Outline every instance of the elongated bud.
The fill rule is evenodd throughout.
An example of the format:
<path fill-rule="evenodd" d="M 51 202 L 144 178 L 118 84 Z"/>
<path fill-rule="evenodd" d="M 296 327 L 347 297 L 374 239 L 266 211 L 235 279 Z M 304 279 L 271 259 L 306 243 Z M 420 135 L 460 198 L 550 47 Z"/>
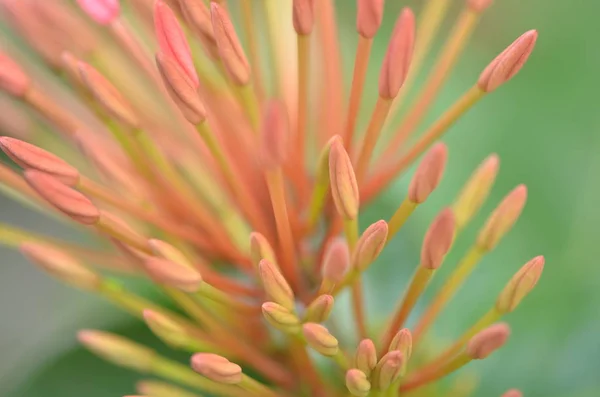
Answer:
<path fill-rule="evenodd" d="M 215 37 L 220 56 L 231 80 L 236 84 L 241 85 L 247 85 L 250 81 L 251 73 L 249 64 L 229 16 L 224 8 L 220 6 L 215 2 L 211 2 L 211 14 L 214 32 Z"/>
<path fill-rule="evenodd" d="M 271 324 L 273 327 L 282 331 L 292 333 L 299 330 L 300 320 L 294 313 L 282 306 L 274 302 L 266 302 L 261 306 L 263 315 L 269 324 Z"/>
<path fill-rule="evenodd" d="M 150 277 L 157 282 L 165 285 L 172 286 L 186 292 L 192 293 L 198 291 L 202 283 L 202 278 L 199 272 L 189 267 L 164 259 L 153 257 L 149 257 L 143 264 L 144 268 Z"/>
<path fill-rule="evenodd" d="M 264 259 L 259 262 L 259 274 L 268 297 L 273 301 L 281 305 L 290 311 L 294 311 L 295 307 L 295 301 L 293 291 L 284 277 L 276 266 L 267 260 Z"/>
<path fill-rule="evenodd" d="M 92 290 L 100 286 L 102 280 L 98 275 L 82 265 L 74 258 L 63 251 L 49 245 L 35 242 L 24 242 L 19 248 L 23 255 L 35 264 L 39 266 L 47 272 L 59 279 L 69 284 L 85 290 Z"/>
<path fill-rule="evenodd" d="M 308 345 L 321 354 L 325 356 L 334 356 L 339 352 L 338 340 L 322 325 L 314 323 L 305 323 L 302 329 Z"/>
<path fill-rule="evenodd" d="M 293 0 L 293 24 L 297 34 L 302 35 L 308 35 L 312 32 L 314 24 L 314 7 L 313 0 Z"/>
<path fill-rule="evenodd" d="M 122 123 L 132 128 L 138 128 L 140 123 L 136 113 L 129 103 L 117 89 L 103 76 L 87 63 L 79 62 L 79 70 L 83 82 L 97 101 L 101 104 L 105 111 Z"/>
<path fill-rule="evenodd" d="M 359 344 L 357 348 L 355 359 L 355 367 L 368 376 L 369 376 L 377 364 L 377 353 L 375 345 L 371 339 L 363 339 Z"/>
<path fill-rule="evenodd" d="M 149 239 L 148 243 L 151 249 L 156 256 L 177 264 L 177 265 L 182 266 L 193 269 L 195 269 L 193 263 L 189 261 L 185 254 L 178 249 L 172 245 L 164 241 L 155 239 Z"/>
<path fill-rule="evenodd" d="M 23 97 L 30 87 L 31 83 L 29 76 L 24 71 L 13 59 L 6 54 L 0 51 L 0 89 L 15 97 Z"/>
<path fill-rule="evenodd" d="M 156 397 L 197 397 L 196 395 L 189 392 L 176 386 L 163 382 L 152 380 L 144 380 L 136 383 L 136 388 L 137 392 L 147 396 Z"/>
<path fill-rule="evenodd" d="M 147 309 L 143 311 L 143 317 L 145 322 L 155 335 L 164 342 L 174 348 L 180 348 L 186 346 L 187 342 L 190 338 L 185 329 L 176 322 L 163 314 Z"/>
<path fill-rule="evenodd" d="M 351 161 L 345 149 L 340 141 L 334 141 L 331 147 L 329 159 L 329 171 L 332 196 L 337 210 L 339 214 L 347 219 L 354 219 L 357 217 L 360 203 L 358 185 Z"/>
<path fill-rule="evenodd" d="M 404 8 L 397 22 L 388 48 L 383 62 L 379 80 L 379 93 L 382 98 L 387 99 L 392 99 L 396 97 L 408 74 L 412 60 L 415 37 L 415 18 L 411 8 Z"/>
<path fill-rule="evenodd" d="M 345 380 L 346 386 L 349 391 L 353 396 L 360 397 L 364 397 L 368 396 L 371 390 L 371 384 L 368 379 L 368 375 L 367 375 L 358 369 L 351 369 L 346 372 Z"/>
<path fill-rule="evenodd" d="M 363 37 L 369 39 L 373 38 L 379 29 L 382 23 L 384 6 L 384 0 L 357 0 L 357 32 Z"/>
<path fill-rule="evenodd" d="M 319 323 L 323 323 L 328 319 L 331 312 L 333 308 L 334 302 L 333 296 L 329 295 L 319 295 L 308 307 L 306 313 L 306 321 L 310 322 Z"/>
<path fill-rule="evenodd" d="M 252 262 L 254 266 L 258 269 L 259 264 L 262 259 L 266 259 L 268 261 L 272 263 L 276 263 L 276 257 L 274 251 L 272 247 L 266 238 L 261 234 L 257 232 L 253 232 L 250 236 L 250 253 Z"/>
<path fill-rule="evenodd" d="M 184 116 L 189 122 L 195 125 L 199 124 L 206 119 L 206 110 L 198 92 L 198 86 L 193 82 L 176 61 L 163 53 L 156 54 L 156 63 L 166 89 L 170 96 Z"/>
<path fill-rule="evenodd" d="M 468 343 L 466 350 L 467 355 L 473 359 L 484 359 L 503 346 L 506 342 L 510 334 L 510 329 L 508 325 L 504 323 L 498 323 L 487 328 L 475 335 Z"/>
<path fill-rule="evenodd" d="M 326 143 L 321 152 L 318 160 L 315 179 L 316 179 L 315 183 L 323 186 L 328 185 L 330 180 L 329 175 L 329 160 L 330 156 L 331 148 L 337 142 L 343 146 L 343 140 L 339 135 L 335 135 Z"/>
<path fill-rule="evenodd" d="M 373 385 L 381 390 L 385 390 L 401 375 L 404 359 L 402 352 L 398 351 L 391 351 L 384 355 L 377 365 L 372 376 Z"/>
<path fill-rule="evenodd" d="M 266 168 L 273 168 L 281 165 L 286 160 L 289 149 L 289 132 L 290 128 L 288 115 L 284 102 L 273 100 L 266 103 L 265 112 L 263 118 L 262 132 L 261 161 Z"/>
<path fill-rule="evenodd" d="M 405 361 L 408 361 L 412 355 L 412 335 L 409 329 L 405 328 L 397 332 L 389 346 L 389 351 L 399 351 L 403 353 Z"/>
<path fill-rule="evenodd" d="M 199 80 L 195 68 L 190 48 L 184 33 L 173 11 L 161 0 L 156 0 L 154 8 L 154 18 L 155 30 L 160 51 L 171 60 L 177 63 L 180 68 L 187 76 L 188 80 L 192 82 L 194 87 L 198 88 Z"/>
<path fill-rule="evenodd" d="M 30 168 L 23 173 L 27 182 L 36 192 L 50 204 L 57 209 L 74 220 L 85 225 L 92 225 L 98 223 L 100 216 L 100 211 L 89 199 L 79 192 L 67 186 L 57 179 L 50 175 Z"/>
<path fill-rule="evenodd" d="M 493 249 L 498 244 L 500 240 L 512 227 L 520 215 L 525 205 L 527 197 L 527 189 L 525 185 L 519 185 L 505 197 L 498 207 L 494 211 L 479 234 L 477 241 L 479 247 L 488 251 Z"/>
<path fill-rule="evenodd" d="M 454 215 L 451 209 L 445 209 L 436 217 L 425 235 L 421 253 L 421 266 L 428 269 L 434 270 L 440 267 L 444 259 L 452 244 L 455 231 L 455 220 Z"/>
<path fill-rule="evenodd" d="M 179 0 L 182 12 L 187 22 L 193 30 L 203 37 L 213 42 L 215 41 L 210 12 L 207 6 L 203 1 L 191 0 Z"/>
<path fill-rule="evenodd" d="M 530 30 L 522 35 L 489 64 L 479 77 L 478 85 L 484 92 L 492 92 L 515 76 L 519 72 L 526 62 L 534 49 L 539 33 L 535 30 Z"/>
<path fill-rule="evenodd" d="M 242 380 L 242 370 L 240 366 L 231 362 L 224 357 L 215 354 L 207 353 L 196 353 L 191 360 L 191 365 L 194 370 L 207 378 L 219 383 L 228 384 L 239 384 Z"/>
<path fill-rule="evenodd" d="M 543 271 L 545 260 L 543 256 L 537 256 L 528 262 L 516 273 L 503 290 L 498 298 L 496 305 L 497 310 L 501 313 L 508 313 L 513 311 L 520 303 L 533 289 L 537 283 Z"/>
<path fill-rule="evenodd" d="M 511 389 L 502 395 L 502 397 L 523 397 L 523 393 L 520 391 L 516 389 Z"/>
<path fill-rule="evenodd" d="M 101 25 L 107 25 L 114 21 L 120 15 L 120 5 L 119 0 L 77 0 L 77 3 L 84 12 L 97 23 Z"/>
<path fill-rule="evenodd" d="M 411 181 L 408 192 L 408 197 L 411 202 L 420 204 L 426 201 L 429 196 L 437 187 L 443 175 L 447 161 L 448 154 L 448 150 L 445 144 L 439 143 L 432 148 L 424 157 L 420 163 Z"/>
<path fill-rule="evenodd" d="M 472 10 L 480 13 L 484 11 L 491 6 L 494 0 L 467 0 L 467 4 L 470 8 Z"/>
<path fill-rule="evenodd" d="M 350 255 L 348 246 L 346 240 L 343 238 L 335 238 L 327 248 L 324 257 L 322 268 L 322 278 L 336 285 L 343 280 L 349 270 L 350 264 Z"/>
<path fill-rule="evenodd" d="M 79 180 L 79 172 L 72 166 L 57 156 L 38 147 L 17 139 L 6 137 L 0 137 L 0 149 L 17 164 L 25 169 L 33 169 L 51 175 L 63 183 L 69 186 L 73 186 L 77 184 Z"/>
<path fill-rule="evenodd" d="M 113 364 L 145 373 L 152 371 L 156 354 L 153 350 L 120 336 L 104 332 L 91 330 L 83 330 L 78 333 L 78 341 L 82 344 L 90 351 Z"/>
<path fill-rule="evenodd" d="M 363 271 L 372 263 L 375 261 L 385 246 L 388 234 L 388 224 L 384 220 L 380 220 L 367 228 L 358 240 L 353 257 L 353 266 L 356 270 Z"/>
<path fill-rule="evenodd" d="M 456 219 L 457 229 L 462 229 L 467 223 L 477 212 L 481 207 L 489 195 L 497 175 L 499 167 L 499 157 L 495 154 L 488 157 L 477 169 L 469 179 L 464 187 L 461 191 L 453 207 Z"/>

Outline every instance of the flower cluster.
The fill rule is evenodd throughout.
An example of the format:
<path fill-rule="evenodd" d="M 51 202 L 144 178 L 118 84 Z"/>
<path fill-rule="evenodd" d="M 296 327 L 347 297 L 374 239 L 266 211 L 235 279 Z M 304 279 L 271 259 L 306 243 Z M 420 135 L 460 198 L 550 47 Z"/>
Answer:
<path fill-rule="evenodd" d="M 446 169 L 448 148 L 438 141 L 463 114 L 518 73 L 532 53 L 537 37 L 536 30 L 522 34 L 484 69 L 477 81 L 428 128 L 419 129 L 491 0 L 467 0 L 422 87 L 413 87 L 451 2 L 447 0 L 427 0 L 418 20 L 408 7 L 399 12 L 380 70 L 378 96 L 364 132 L 358 123 L 372 46 L 383 19 L 384 0 L 357 0 L 357 44 L 349 97 L 345 96 L 334 0 L 130 0 L 122 10 L 119 0 L 0 0 L 4 23 L 42 59 L 46 69 L 36 68 L 18 44 L 0 49 L 1 124 L 0 147 L 18 168 L 0 164 L 0 188 L 34 210 L 76 222 L 82 230 L 104 240 L 105 249 L 90 248 L 0 223 L 0 243 L 19 249 L 27 258 L 61 281 L 105 298 L 145 323 L 169 347 L 191 353 L 191 365 L 173 361 L 134 341 L 101 331 L 81 330 L 78 340 L 97 355 L 118 365 L 163 379 L 140 382 L 138 393 L 153 397 L 190 397 L 193 391 L 218 396 L 374 396 L 469 395 L 469 382 L 437 382 L 475 360 L 483 360 L 505 344 L 511 329 L 500 318 L 516 309 L 538 282 L 545 262 L 542 256 L 527 261 L 499 294 L 495 305 L 449 346 L 437 353 L 427 346 L 427 335 L 436 319 L 484 256 L 495 248 L 518 219 L 526 202 L 527 188 L 521 184 L 505 196 L 481 228 L 477 238 L 418 319 L 410 314 L 455 242 L 488 197 L 499 168 L 499 159 L 492 154 L 474 171 L 457 198 L 436 216 L 424 237 L 419 264 L 404 293 L 382 328 L 366 321 L 362 277 L 410 217 L 435 191 Z M 405 198 L 389 218 L 359 226 L 360 210 L 419 159 Z M 144 277 L 181 309 L 182 315 L 136 294 L 117 281 L 120 273 Z M 350 293 L 355 328 L 343 331 L 336 328 L 336 298 Z M 521 397 L 521 391 L 509 390 L 503 397 Z M 417 99 L 406 101 L 412 89 Z"/>

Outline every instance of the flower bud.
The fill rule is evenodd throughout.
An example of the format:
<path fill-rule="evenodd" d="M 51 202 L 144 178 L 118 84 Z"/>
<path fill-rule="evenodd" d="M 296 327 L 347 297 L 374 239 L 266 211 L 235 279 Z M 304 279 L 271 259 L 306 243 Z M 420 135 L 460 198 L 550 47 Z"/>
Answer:
<path fill-rule="evenodd" d="M 306 311 L 306 321 L 310 322 L 319 323 L 323 323 L 328 319 L 331 312 L 333 308 L 334 302 L 333 296 L 329 295 L 320 295 L 309 305 Z"/>
<path fill-rule="evenodd" d="M 467 355 L 473 359 L 484 359 L 503 346 L 506 342 L 510 334 L 510 329 L 506 323 L 500 323 L 491 326 L 476 334 L 468 343 L 466 350 Z"/>
<path fill-rule="evenodd" d="M 295 308 L 295 301 L 294 294 L 289 284 L 276 266 L 264 258 L 259 264 L 259 274 L 268 297 L 273 301 L 281 305 L 287 309 L 293 312 Z"/>
<path fill-rule="evenodd" d="M 252 263 L 257 269 L 260 262 L 263 258 L 272 263 L 276 263 L 276 257 L 274 251 L 272 247 L 266 238 L 261 234 L 257 232 L 253 232 L 250 236 L 250 254 Z"/>
<path fill-rule="evenodd" d="M 146 261 L 143 263 L 143 267 L 150 277 L 158 283 L 174 287 L 189 293 L 193 293 L 198 291 L 203 281 L 200 273 L 192 268 L 164 259 L 153 257 L 148 257 Z"/>
<path fill-rule="evenodd" d="M 153 350 L 120 336 L 100 331 L 86 330 L 78 332 L 78 340 L 90 351 L 113 364 L 145 373 L 152 371 L 156 354 Z"/>
<path fill-rule="evenodd" d="M 388 48 L 383 62 L 379 80 L 379 93 L 382 98 L 387 99 L 392 99 L 396 97 L 404 82 L 408 74 L 412 60 L 415 37 L 415 18 L 411 8 L 405 8 L 398 19 Z"/>
<path fill-rule="evenodd" d="M 360 203 L 358 185 L 351 161 L 345 149 L 340 141 L 334 141 L 330 149 L 329 164 L 329 171 L 332 196 L 337 210 L 339 214 L 347 219 L 354 219 L 357 217 Z"/>
<path fill-rule="evenodd" d="M 322 268 L 322 278 L 334 284 L 340 283 L 344 278 L 347 273 L 350 266 L 350 258 L 349 249 L 346 240 L 342 238 L 335 238 L 327 248 L 324 256 Z"/>
<path fill-rule="evenodd" d="M 24 71 L 15 61 L 6 54 L 0 51 L 0 90 L 4 91 L 13 96 L 18 97 L 23 97 L 30 87 L 31 83 L 29 76 Z"/>
<path fill-rule="evenodd" d="M 358 369 L 351 369 L 346 372 L 345 383 L 346 381 L 346 386 L 352 395 L 358 397 L 364 397 L 368 396 L 371 390 L 371 384 L 368 379 L 367 375 Z"/>
<path fill-rule="evenodd" d="M 403 369 L 404 357 L 400 351 L 391 351 L 384 355 L 377 365 L 372 376 L 373 385 L 380 390 L 387 390 L 393 382 L 401 375 L 402 367 Z"/>
<path fill-rule="evenodd" d="M 516 389 L 511 389 L 502 395 L 502 397 L 523 397 L 523 393 L 520 391 Z"/>
<path fill-rule="evenodd" d="M 293 0 L 293 22 L 294 28 L 299 35 L 309 35 L 312 31 L 314 24 L 314 7 L 313 0 Z"/>
<path fill-rule="evenodd" d="M 314 323 L 305 323 L 302 328 L 304 336 L 308 345 L 321 354 L 325 356 L 334 356 L 339 352 L 338 340 L 332 335 L 329 332 L 324 326 Z"/>
<path fill-rule="evenodd" d="M 437 187 L 443 175 L 447 161 L 448 151 L 445 144 L 439 143 L 432 148 L 424 157 L 417 169 L 410 184 L 408 192 L 408 197 L 411 202 L 420 204 L 426 201 L 429 196 Z"/>
<path fill-rule="evenodd" d="M 292 333 L 299 330 L 300 320 L 294 313 L 282 306 L 274 302 L 265 302 L 262 306 L 262 312 L 267 322 L 277 329 L 284 332 Z"/>
<path fill-rule="evenodd" d="M 373 38 L 379 29 L 382 23 L 384 6 L 384 0 L 358 0 L 357 5 L 357 32 L 363 37 L 369 39 Z"/>
<path fill-rule="evenodd" d="M 543 256 L 537 256 L 528 262 L 516 273 L 503 290 L 498 298 L 496 305 L 497 310 L 501 313 L 509 313 L 516 309 L 516 308 L 520 303 L 533 289 L 541 276 L 544 266 L 545 261 Z"/>
<path fill-rule="evenodd" d="M 377 353 L 375 345 L 371 339 L 363 339 L 359 344 L 357 348 L 355 359 L 355 364 L 356 368 L 366 375 L 369 376 L 377 364 Z"/>
<path fill-rule="evenodd" d="M 288 142 L 290 128 L 288 114 L 284 103 L 273 100 L 266 103 L 265 113 L 263 117 L 261 156 L 262 163 L 267 168 L 273 168 L 282 165 L 285 161 L 287 157 L 289 149 Z"/>
<path fill-rule="evenodd" d="M 176 263 L 178 265 L 190 268 L 195 269 L 194 265 L 189 261 L 185 254 L 178 249 L 172 245 L 164 241 L 156 239 L 149 239 L 148 243 L 152 251 L 157 257 L 162 258 L 168 261 Z"/>
<path fill-rule="evenodd" d="M 388 233 L 388 225 L 384 220 L 380 220 L 367 228 L 363 233 L 359 239 L 356 246 L 352 261 L 354 269 L 360 271 L 364 271 L 369 265 L 375 261 L 385 246 Z"/>
<path fill-rule="evenodd" d="M 519 217 L 525 205 L 527 198 L 527 189 L 525 185 L 519 185 L 505 197 L 498 207 L 494 211 L 488 219 L 485 225 L 479 233 L 477 240 L 478 246 L 483 249 L 489 251 L 495 248 L 501 239 L 512 227 Z"/>
<path fill-rule="evenodd" d="M 180 348 L 185 346 L 190 337 L 187 333 L 184 327 L 180 326 L 178 323 L 161 313 L 147 309 L 143 311 L 143 316 L 144 320 L 148 326 L 157 337 L 167 344 L 175 348 Z"/>
<path fill-rule="evenodd" d="M 101 25 L 107 25 L 114 21 L 120 15 L 120 5 L 119 0 L 77 0 L 77 3 L 84 12 L 97 23 Z"/>
<path fill-rule="evenodd" d="M 447 208 L 436 217 L 425 235 L 421 253 L 421 264 L 424 268 L 434 270 L 440 267 L 446 255 L 451 247 L 453 241 L 455 230 L 455 221 L 453 211 Z"/>
<path fill-rule="evenodd" d="M 202 375 L 215 382 L 226 384 L 239 384 L 242 380 L 242 370 L 240 366 L 231 362 L 224 357 L 215 354 L 207 353 L 196 353 L 191 360 L 191 365 L 194 370 Z"/>
<path fill-rule="evenodd" d="M 472 10 L 476 12 L 480 13 L 484 11 L 492 5 L 493 1 L 494 0 L 467 0 L 467 4 L 470 8 Z"/>

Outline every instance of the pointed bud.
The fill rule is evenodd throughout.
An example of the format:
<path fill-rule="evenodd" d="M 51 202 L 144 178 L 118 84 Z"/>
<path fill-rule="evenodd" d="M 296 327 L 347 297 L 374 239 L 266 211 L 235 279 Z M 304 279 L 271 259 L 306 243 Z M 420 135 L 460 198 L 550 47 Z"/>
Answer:
<path fill-rule="evenodd" d="M 345 383 L 346 381 L 346 386 L 352 395 L 358 397 L 364 397 L 368 396 L 371 390 L 371 384 L 368 379 L 367 375 L 358 369 L 351 369 L 346 372 Z"/>
<path fill-rule="evenodd" d="M 114 21 L 120 15 L 120 5 L 119 0 L 77 0 L 77 3 L 85 13 L 97 23 L 101 25 L 107 25 Z"/>
<path fill-rule="evenodd" d="M 331 147 L 329 159 L 329 171 L 331 187 L 331 191 L 336 208 L 339 214 L 347 219 L 354 219 L 357 217 L 360 203 L 358 185 L 351 161 L 348 154 L 340 141 L 334 141 Z"/>
<path fill-rule="evenodd" d="M 316 351 L 325 356 L 334 356 L 339 352 L 338 340 L 322 325 L 314 323 L 307 323 L 302 326 L 303 334 L 306 339 L 307 344 Z"/>
<path fill-rule="evenodd" d="M 499 312 L 503 314 L 513 312 L 520 303 L 533 289 L 537 283 L 543 271 L 545 260 L 543 256 L 537 256 L 525 264 L 513 277 L 502 291 L 496 303 L 496 307 Z"/>
<path fill-rule="evenodd" d="M 512 227 L 519 217 L 525 205 L 527 198 L 527 189 L 525 185 L 519 185 L 505 197 L 498 207 L 494 211 L 488 219 L 485 225 L 478 235 L 477 243 L 479 247 L 485 250 L 490 251 L 498 244 L 500 240 Z"/>
<path fill-rule="evenodd" d="M 396 97 L 408 74 L 412 60 L 415 37 L 415 18 L 411 8 L 405 8 L 398 19 L 383 62 L 379 80 L 379 93 L 382 98 L 387 99 L 392 99 Z"/>
<path fill-rule="evenodd" d="M 188 268 L 195 269 L 195 267 L 192 262 L 189 261 L 185 254 L 178 249 L 172 245 L 164 241 L 156 239 L 149 239 L 148 243 L 153 253 L 158 257 Z"/>
<path fill-rule="evenodd" d="M 295 307 L 295 302 L 294 293 L 284 277 L 276 266 L 267 260 L 264 259 L 259 262 L 259 274 L 268 297 L 273 301 L 281 305 L 290 311 L 294 311 Z"/>
<path fill-rule="evenodd" d="M 102 281 L 98 275 L 82 265 L 74 258 L 63 251 L 49 245 L 33 242 L 24 242 L 19 248 L 23 255 L 35 264 L 41 267 L 47 272 L 68 284 L 87 290 L 93 290 L 99 287 Z"/>
<path fill-rule="evenodd" d="M 17 164 L 25 169 L 33 169 L 51 175 L 63 183 L 69 186 L 73 186 L 77 184 L 79 180 L 79 172 L 72 166 L 57 156 L 38 147 L 14 138 L 6 137 L 0 137 L 0 149 Z"/>
<path fill-rule="evenodd" d="M 511 389 L 502 395 L 502 397 L 523 397 L 523 393 L 520 391 L 516 389 Z"/>
<path fill-rule="evenodd" d="M 135 370 L 139 372 L 147 373 L 152 371 L 156 354 L 153 350 L 122 337 L 112 334 L 104 332 L 91 330 L 83 330 L 78 333 L 78 339 L 81 344 L 93 353 L 110 362 L 116 365 Z"/>
<path fill-rule="evenodd" d="M 261 161 L 266 168 L 273 168 L 281 165 L 287 158 L 289 150 L 289 134 L 290 128 L 287 110 L 284 103 L 280 101 L 271 100 L 266 104 L 265 111 L 263 118 L 262 132 Z"/>
<path fill-rule="evenodd" d="M 316 169 L 315 184 L 319 185 L 324 186 L 328 185 L 330 180 L 329 175 L 329 161 L 331 149 L 333 145 L 338 143 L 343 146 L 343 140 L 339 135 L 335 135 L 327 142 L 320 153 Z"/>
<path fill-rule="evenodd" d="M 376 366 L 377 364 L 377 353 L 375 345 L 371 339 L 363 339 L 359 344 L 357 348 L 355 359 L 355 367 L 368 376 L 369 376 Z"/>
<path fill-rule="evenodd" d="M 0 90 L 4 91 L 13 96 L 18 97 L 23 97 L 30 87 L 31 83 L 29 76 L 24 71 L 15 61 L 6 54 L 0 51 Z"/>
<path fill-rule="evenodd" d="M 444 143 L 438 143 L 424 156 L 417 169 L 409 186 L 408 195 L 409 200 L 414 203 L 420 204 L 426 201 L 429 196 L 437 187 L 444 173 L 445 168 L 448 156 L 448 149 Z"/>
<path fill-rule="evenodd" d="M 404 360 L 403 361 L 403 366 L 401 371 L 401 375 L 404 375 L 406 372 L 408 362 L 412 355 L 412 335 L 409 329 L 404 328 L 400 330 L 394 337 L 389 347 L 388 351 L 398 351 L 402 352 Z"/>
<path fill-rule="evenodd" d="M 508 325 L 504 323 L 498 323 L 487 328 L 475 335 L 468 343 L 466 350 L 466 354 L 473 359 L 484 359 L 503 346 L 506 342 L 510 334 L 510 329 Z"/>
<path fill-rule="evenodd" d="M 461 191 L 453 207 L 456 219 L 457 229 L 462 229 L 481 207 L 487 198 L 495 181 L 499 167 L 499 157 L 495 154 L 488 157 L 476 170 L 469 179 L 464 187 Z"/>
<path fill-rule="evenodd" d="M 282 306 L 273 302 L 266 302 L 261 306 L 263 315 L 269 324 L 270 324 L 275 328 L 284 332 L 293 333 L 299 330 L 300 320 L 294 313 Z"/>
<path fill-rule="evenodd" d="M 144 268 L 150 277 L 158 283 L 174 287 L 189 293 L 193 293 L 198 291 L 203 281 L 199 272 L 189 267 L 164 259 L 153 257 L 149 257 L 143 264 Z"/>
<path fill-rule="evenodd" d="M 363 37 L 369 39 L 373 38 L 379 29 L 382 23 L 384 6 L 384 0 L 358 0 L 357 5 L 357 32 Z"/>
<path fill-rule="evenodd" d="M 421 253 L 421 264 L 424 268 L 434 270 L 440 267 L 453 242 L 455 230 L 455 218 L 452 209 L 445 209 L 436 217 L 425 235 Z"/>
<path fill-rule="evenodd" d="M 147 309 L 143 311 L 143 317 L 145 322 L 155 335 L 165 343 L 174 348 L 181 348 L 187 345 L 190 338 L 185 329 L 176 322 L 163 314 Z"/>
<path fill-rule="evenodd" d="M 23 173 L 27 182 L 36 192 L 50 204 L 57 209 L 74 220 L 85 225 L 92 225 L 97 223 L 100 217 L 100 213 L 98 209 L 89 199 L 79 192 L 67 186 L 57 179 L 50 175 L 30 168 Z"/>
<path fill-rule="evenodd" d="M 185 118 L 192 124 L 196 125 L 202 123 L 206 118 L 206 110 L 198 92 L 198 86 L 188 76 L 175 60 L 162 53 L 156 54 L 156 63 L 165 87 L 171 98 L 175 103 Z"/>
<path fill-rule="evenodd" d="M 245 85 L 250 82 L 251 72 L 249 64 L 229 16 L 223 7 L 214 2 L 211 2 L 211 15 L 214 33 L 220 56 L 231 80 L 238 85 Z"/>
<path fill-rule="evenodd" d="M 191 0 L 179 0 L 182 12 L 188 24 L 196 33 L 212 42 L 215 41 L 211 18 L 210 12 L 207 6 L 203 1 Z"/>
<path fill-rule="evenodd" d="M 313 0 L 293 0 L 293 22 L 294 28 L 298 35 L 308 35 L 312 32 L 314 24 L 314 7 Z"/>
<path fill-rule="evenodd" d="M 272 263 L 276 263 L 276 257 L 273 249 L 266 238 L 261 234 L 257 232 L 252 232 L 250 236 L 250 250 L 251 260 L 254 266 L 258 268 L 260 262 L 263 258 Z"/>
<path fill-rule="evenodd" d="M 210 353 L 196 353 L 191 360 L 191 365 L 194 370 L 202 375 L 215 382 L 226 384 L 239 384 L 242 380 L 242 370 L 240 366 L 231 362 L 222 356 Z"/>
<path fill-rule="evenodd" d="M 333 240 L 327 248 L 324 256 L 322 268 L 322 278 L 334 284 L 341 283 L 348 271 L 350 266 L 350 256 L 348 244 L 344 238 L 337 237 Z"/>
<path fill-rule="evenodd" d="M 467 0 L 467 4 L 470 8 L 472 10 L 476 12 L 480 13 L 484 11 L 491 6 L 494 0 Z"/>
<path fill-rule="evenodd" d="M 131 251 L 132 255 L 144 260 L 149 257 L 147 254 L 150 250 L 148 243 L 148 239 L 135 230 L 127 223 L 122 219 L 116 215 L 105 211 L 101 211 L 99 220 L 96 225 L 96 229 L 108 235 L 112 238 L 118 240 L 126 250 Z M 134 252 L 136 251 L 143 251 L 141 252 Z"/>
<path fill-rule="evenodd" d="M 392 383 L 400 376 L 404 363 L 404 357 L 401 351 L 391 351 L 384 355 L 377 365 L 372 376 L 373 385 L 381 390 L 385 390 L 389 388 Z"/>
<path fill-rule="evenodd" d="M 308 307 L 306 313 L 306 321 L 310 322 L 319 323 L 323 323 L 328 319 L 331 312 L 333 308 L 334 302 L 333 296 L 329 295 L 319 295 Z"/>
<path fill-rule="evenodd" d="M 353 267 L 359 271 L 364 271 L 369 265 L 375 261 L 385 246 L 388 234 L 388 224 L 384 220 L 380 220 L 367 228 L 358 240 L 353 257 Z"/>
<path fill-rule="evenodd" d="M 101 104 L 105 111 L 120 122 L 131 128 L 138 128 L 140 123 L 135 111 L 130 104 L 120 92 L 103 76 L 91 66 L 83 62 L 79 62 L 79 71 L 83 82 L 97 101 Z"/>
<path fill-rule="evenodd" d="M 184 73 L 195 88 L 199 86 L 199 81 L 194 64 L 189 44 L 176 16 L 169 6 L 165 4 L 163 0 L 156 0 L 154 7 L 154 17 L 155 31 L 160 51 L 169 59 L 176 63 Z"/>
<path fill-rule="evenodd" d="M 189 392 L 176 386 L 164 382 L 152 380 L 144 380 L 136 383 L 136 388 L 137 392 L 143 395 L 154 397 L 197 397 L 196 395 Z"/>
<path fill-rule="evenodd" d="M 489 64 L 479 77 L 478 85 L 484 92 L 492 92 L 515 76 L 525 64 L 532 52 L 536 43 L 539 33 L 535 30 L 530 30 L 522 35 Z"/>

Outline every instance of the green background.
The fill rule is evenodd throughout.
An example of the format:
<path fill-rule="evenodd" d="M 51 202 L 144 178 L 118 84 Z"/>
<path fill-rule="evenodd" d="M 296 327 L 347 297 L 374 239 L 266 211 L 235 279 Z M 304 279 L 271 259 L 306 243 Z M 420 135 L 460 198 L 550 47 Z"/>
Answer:
<path fill-rule="evenodd" d="M 368 295 L 373 320 L 377 320 L 400 295 L 416 263 L 424 231 L 436 212 L 451 201 L 464 181 L 481 160 L 494 151 L 501 156 L 501 172 L 487 205 L 453 250 L 433 286 L 437 286 L 473 238 L 484 217 L 507 191 L 521 182 L 529 186 L 529 201 L 521 220 L 498 248 L 488 256 L 435 326 L 440 341 L 449 340 L 487 310 L 506 281 L 525 261 L 538 254 L 546 255 L 546 268 L 539 285 L 516 312 L 507 317 L 514 331 L 507 346 L 485 362 L 472 365 L 482 377 L 478 396 L 498 396 L 509 387 L 519 387 L 529 396 L 591 397 L 600 395 L 598 372 L 600 365 L 600 275 L 598 234 L 600 191 L 597 175 L 600 170 L 600 114 L 598 110 L 600 58 L 598 27 L 599 3 L 589 0 L 500 0 L 486 15 L 435 107 L 432 118 L 473 83 L 485 64 L 522 32 L 535 27 L 541 33 L 536 50 L 525 69 L 509 84 L 487 98 L 457 124 L 446 138 L 450 148 L 449 168 L 439 190 L 416 214 L 369 274 Z M 30 268 L 15 254 L 3 250 L 0 271 L 0 349 L 0 395 L 19 397 L 56 396 L 115 396 L 133 392 L 132 383 L 136 376 L 111 366 L 78 349 L 74 341 L 75 330 L 85 327 L 111 328 L 156 343 L 143 326 L 119 314 L 98 299 L 66 289 Z M 389 216 L 403 196 L 407 181 L 402 179 L 368 210 L 361 223 Z M 355 37 L 353 30 L 354 1 L 337 0 L 344 40 L 345 65 L 349 73 Z M 381 58 L 398 9 L 405 1 L 388 0 L 385 23 L 374 48 L 373 67 Z M 2 220 L 19 219 L 20 224 L 56 232 L 55 225 L 41 225 L 34 215 L 21 213 L 16 205 L 2 201 Z M 371 71 L 370 99 L 376 92 L 376 66 Z M 423 2 L 414 0 L 415 10 Z"/>

